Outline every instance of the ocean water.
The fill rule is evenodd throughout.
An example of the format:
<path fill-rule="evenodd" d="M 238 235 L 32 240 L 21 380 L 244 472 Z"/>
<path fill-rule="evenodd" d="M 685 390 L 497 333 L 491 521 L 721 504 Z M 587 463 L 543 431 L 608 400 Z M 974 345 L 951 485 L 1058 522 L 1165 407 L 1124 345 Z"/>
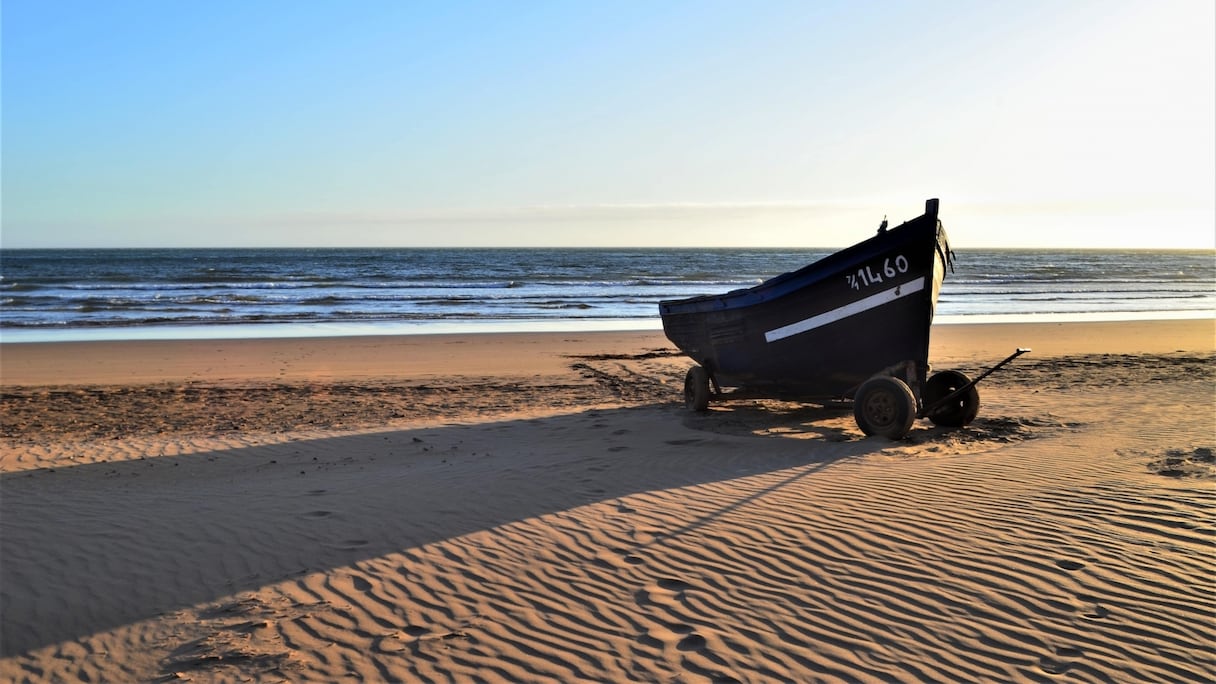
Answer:
<path fill-rule="evenodd" d="M 659 328 L 657 304 L 660 300 L 729 291 L 802 266 L 835 251 L 827 249 L 128 249 L 120 250 L 0 250 L 0 342 L 165 337 L 242 337 L 507 330 L 561 330 Z M 1054 320 L 1201 317 L 1216 316 L 1216 253 L 1210 251 L 1118 251 L 958 250 L 954 273 L 948 274 L 939 302 L 937 323 L 1003 320 Z"/>

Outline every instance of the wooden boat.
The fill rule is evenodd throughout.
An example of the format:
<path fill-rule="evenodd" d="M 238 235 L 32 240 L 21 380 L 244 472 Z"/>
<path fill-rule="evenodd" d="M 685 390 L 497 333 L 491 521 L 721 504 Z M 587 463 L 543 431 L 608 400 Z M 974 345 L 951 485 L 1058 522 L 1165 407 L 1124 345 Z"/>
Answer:
<path fill-rule="evenodd" d="M 942 283 L 953 260 L 946 233 L 938 218 L 939 200 L 929 199 L 924 214 L 889 230 L 884 219 L 877 235 L 795 271 L 780 275 L 755 286 L 722 294 L 663 301 L 659 304 L 665 335 L 696 363 L 685 379 L 685 401 L 692 410 L 705 411 L 710 401 L 731 397 L 775 397 L 802 400 L 851 400 L 862 432 L 898 439 L 906 435 L 916 417 L 926 416 L 943 425 L 965 425 L 975 418 L 979 403 L 974 383 L 961 373 L 947 371 L 928 378 L 930 329 Z M 722 387 L 736 388 L 729 396 Z"/>

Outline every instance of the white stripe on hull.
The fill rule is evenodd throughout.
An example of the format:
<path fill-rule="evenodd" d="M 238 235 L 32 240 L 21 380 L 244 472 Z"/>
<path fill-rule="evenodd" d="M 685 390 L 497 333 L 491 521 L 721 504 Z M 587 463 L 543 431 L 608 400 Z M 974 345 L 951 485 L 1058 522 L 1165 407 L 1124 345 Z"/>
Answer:
<path fill-rule="evenodd" d="M 770 343 L 812 330 L 883 305 L 923 290 L 925 286 L 925 276 L 880 292 L 843 306 L 779 328 L 766 332 L 765 339 Z"/>

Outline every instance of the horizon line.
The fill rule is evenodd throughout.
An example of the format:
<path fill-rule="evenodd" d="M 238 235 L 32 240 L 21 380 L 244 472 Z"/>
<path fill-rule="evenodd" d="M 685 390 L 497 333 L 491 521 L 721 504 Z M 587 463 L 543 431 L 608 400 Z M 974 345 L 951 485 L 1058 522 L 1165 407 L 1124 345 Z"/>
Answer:
<path fill-rule="evenodd" d="M 139 250 L 392 250 L 585 250 L 605 251 L 610 250 L 697 250 L 701 251 L 740 250 L 776 251 L 785 250 L 842 250 L 856 243 L 838 246 L 829 245 L 809 246 L 786 245 L 778 246 L 734 245 L 713 245 L 699 246 L 677 245 L 425 245 L 272 245 L 138 245 L 118 246 L 114 245 L 94 246 L 26 246 L 10 247 L 0 244 L 0 251 L 100 251 Z M 1118 247 L 1068 246 L 1000 246 L 952 248 L 952 251 L 1079 251 L 1104 252 L 1150 251 L 1198 252 L 1205 251 L 1216 252 L 1216 245 L 1211 246 L 1191 247 L 1123 246 Z"/>

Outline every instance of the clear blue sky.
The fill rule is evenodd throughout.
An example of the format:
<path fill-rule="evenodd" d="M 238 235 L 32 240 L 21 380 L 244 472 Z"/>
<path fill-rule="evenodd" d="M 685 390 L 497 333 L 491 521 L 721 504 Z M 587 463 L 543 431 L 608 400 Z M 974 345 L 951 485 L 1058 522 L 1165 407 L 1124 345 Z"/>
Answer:
<path fill-rule="evenodd" d="M 3 0 L 3 247 L 369 245 L 672 245 L 841 246 L 868 236 L 885 213 L 895 222 L 919 215 L 926 197 L 941 197 L 944 221 L 957 247 L 1020 246 L 1213 247 L 1216 243 L 1216 8 L 1212 0 L 824 1 L 534 1 L 458 2 L 259 0 Z"/>

